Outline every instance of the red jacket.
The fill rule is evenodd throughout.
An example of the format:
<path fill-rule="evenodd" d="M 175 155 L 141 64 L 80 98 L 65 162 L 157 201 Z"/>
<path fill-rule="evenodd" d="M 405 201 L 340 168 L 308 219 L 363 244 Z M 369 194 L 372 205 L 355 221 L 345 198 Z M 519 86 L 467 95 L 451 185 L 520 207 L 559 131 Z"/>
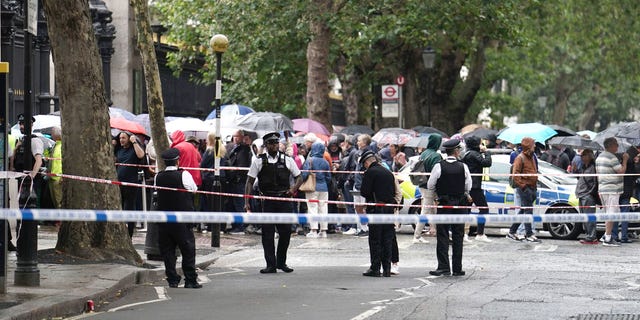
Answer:
<path fill-rule="evenodd" d="M 185 137 L 183 131 L 177 130 L 171 134 L 171 138 L 172 142 L 171 147 L 179 150 L 180 154 L 179 163 L 180 167 L 185 168 L 200 168 L 201 156 L 197 149 L 190 143 L 185 141 Z M 201 186 L 202 182 L 200 171 L 196 169 L 185 170 L 192 175 L 193 179 L 197 186 Z"/>

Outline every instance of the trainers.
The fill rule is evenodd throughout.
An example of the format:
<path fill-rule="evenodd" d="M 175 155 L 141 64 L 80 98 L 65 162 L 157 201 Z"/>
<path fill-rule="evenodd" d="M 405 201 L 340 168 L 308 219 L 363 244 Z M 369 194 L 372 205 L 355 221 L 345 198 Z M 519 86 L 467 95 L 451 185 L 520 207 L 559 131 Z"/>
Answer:
<path fill-rule="evenodd" d="M 321 238 L 327 238 L 327 231 L 322 231 L 318 233 L 318 237 Z"/>
<path fill-rule="evenodd" d="M 391 264 L 390 273 L 393 275 L 399 275 L 399 267 L 397 263 L 393 263 Z"/>
<path fill-rule="evenodd" d="M 312 231 L 306 234 L 307 239 L 308 238 L 318 238 L 318 233 L 314 231 Z"/>
<path fill-rule="evenodd" d="M 469 238 L 468 234 L 464 234 L 463 239 L 463 241 L 467 243 L 471 243 L 473 241 Z"/>
<path fill-rule="evenodd" d="M 476 235 L 475 240 L 477 241 L 484 242 L 488 243 L 493 241 L 487 237 L 487 236 L 483 234 L 481 235 Z"/>
<path fill-rule="evenodd" d="M 343 231 L 343 234 L 346 235 L 356 235 L 357 231 L 355 228 L 351 228 L 345 231 Z"/>
<path fill-rule="evenodd" d="M 413 244 L 423 243 L 426 244 L 430 243 L 430 242 L 422 237 L 418 237 L 420 238 L 414 238 L 412 241 Z"/>
<path fill-rule="evenodd" d="M 604 246 L 608 246 L 617 247 L 621 245 L 617 242 L 613 240 L 606 241 L 606 240 L 602 242 L 602 245 Z"/>
<path fill-rule="evenodd" d="M 368 231 L 361 230 L 360 232 L 359 232 L 354 236 L 359 237 L 364 238 L 369 236 Z"/>
<path fill-rule="evenodd" d="M 534 235 L 530 235 L 530 236 L 525 237 L 525 241 L 528 242 L 539 243 L 542 241 L 540 240 Z"/>
<path fill-rule="evenodd" d="M 620 243 L 633 243 L 633 241 L 629 239 L 624 239 L 620 240 Z"/>
<path fill-rule="evenodd" d="M 240 229 L 231 229 L 229 232 L 229 234 L 234 235 L 243 235 L 245 234 L 244 230 Z"/>
<path fill-rule="evenodd" d="M 506 238 L 514 241 L 521 241 L 523 240 L 519 235 L 515 234 L 508 233 L 506 236 Z"/>

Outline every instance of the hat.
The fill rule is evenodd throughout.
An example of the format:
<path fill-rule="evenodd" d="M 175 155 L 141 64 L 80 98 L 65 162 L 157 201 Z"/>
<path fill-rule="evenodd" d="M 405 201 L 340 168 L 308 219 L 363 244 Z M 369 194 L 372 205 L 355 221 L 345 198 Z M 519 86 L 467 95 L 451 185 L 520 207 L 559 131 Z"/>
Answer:
<path fill-rule="evenodd" d="M 376 158 L 375 157 L 375 155 L 372 151 L 368 150 L 361 155 L 360 160 L 359 162 L 361 166 L 363 166 L 366 160 L 372 157 Z"/>
<path fill-rule="evenodd" d="M 162 159 L 168 161 L 175 160 L 179 159 L 179 150 L 175 148 L 170 148 L 166 150 L 161 154 Z"/>
<path fill-rule="evenodd" d="M 280 134 L 277 132 L 272 132 L 264 135 L 263 138 L 262 138 L 265 144 L 269 143 L 270 141 L 274 141 L 278 142 L 280 137 Z"/>
<path fill-rule="evenodd" d="M 460 146 L 460 141 L 456 139 L 450 139 L 448 140 L 442 144 L 442 147 L 447 150 L 449 150 L 457 148 Z"/>
<path fill-rule="evenodd" d="M 25 119 L 24 114 L 23 115 L 22 113 L 17 116 L 18 120 L 18 122 L 24 122 Z M 35 122 L 36 120 L 32 115 L 31 120 L 32 118 L 32 122 Z"/>

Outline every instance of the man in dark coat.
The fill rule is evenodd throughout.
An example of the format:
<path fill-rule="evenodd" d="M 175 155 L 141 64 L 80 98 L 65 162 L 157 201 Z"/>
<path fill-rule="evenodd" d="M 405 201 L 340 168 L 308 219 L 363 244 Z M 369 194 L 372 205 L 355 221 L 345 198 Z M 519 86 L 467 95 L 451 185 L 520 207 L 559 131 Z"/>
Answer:
<path fill-rule="evenodd" d="M 468 167 L 471 174 L 478 174 L 473 176 L 472 177 L 472 186 L 470 192 L 474 204 L 479 208 L 479 212 L 481 215 L 489 213 L 487 201 L 482 188 L 482 176 L 483 168 L 491 167 L 492 163 L 491 154 L 487 151 L 485 146 L 481 144 L 481 138 L 474 136 L 469 136 L 465 141 L 467 151 L 462 159 L 462 160 Z M 492 242 L 484 233 L 484 223 L 478 223 L 477 230 L 476 240 L 486 242 Z"/>
<path fill-rule="evenodd" d="M 454 138 L 442 144 L 446 151 L 447 157 L 439 163 L 434 166 L 427 184 L 428 190 L 434 190 L 438 196 L 437 202 L 439 206 L 449 206 L 437 208 L 437 214 L 468 214 L 469 208 L 454 208 L 451 206 L 468 206 L 472 201 L 469 192 L 471 188 L 472 182 L 469 170 L 466 164 L 458 160 L 460 156 L 460 142 Z M 430 275 L 439 276 L 447 275 L 460 276 L 466 275 L 462 268 L 462 259 L 464 224 L 453 224 L 443 223 L 436 226 L 437 238 L 436 255 L 437 253 L 438 266 L 436 270 L 428 272 Z M 452 263 L 450 268 L 448 255 L 449 247 L 449 229 L 452 233 Z"/>
<path fill-rule="evenodd" d="M 179 223 L 158 223 L 159 248 L 165 264 L 165 273 L 170 287 L 176 288 L 180 282 L 181 278 L 177 273 L 175 267 L 177 259 L 175 253 L 176 246 L 179 247 L 182 257 L 182 267 L 185 278 L 185 288 L 201 288 L 202 284 L 198 284 L 195 266 L 195 239 L 189 224 Z M 168 188 L 183 189 L 193 192 L 197 191 L 197 186 L 189 172 L 178 169 L 178 164 L 180 152 L 175 148 L 170 148 L 161 154 L 166 166 L 165 170 L 158 173 L 155 179 L 155 185 Z M 194 211 L 193 194 L 186 192 L 161 189 L 157 189 L 157 195 L 158 210 L 165 211 Z"/>
<path fill-rule="evenodd" d="M 395 192 L 395 179 L 392 173 L 387 169 L 378 164 L 375 154 L 371 151 L 366 150 L 361 156 L 360 163 L 366 170 L 364 174 L 360 190 L 362 195 L 367 203 L 397 204 L 394 198 Z M 380 277 L 380 266 L 382 265 L 383 272 L 381 276 L 390 277 L 392 247 L 395 229 L 393 224 L 370 224 L 368 241 L 369 243 L 371 265 L 369 269 L 362 274 L 365 276 Z M 393 214 L 395 208 L 386 206 L 367 206 L 366 210 L 367 214 Z"/>

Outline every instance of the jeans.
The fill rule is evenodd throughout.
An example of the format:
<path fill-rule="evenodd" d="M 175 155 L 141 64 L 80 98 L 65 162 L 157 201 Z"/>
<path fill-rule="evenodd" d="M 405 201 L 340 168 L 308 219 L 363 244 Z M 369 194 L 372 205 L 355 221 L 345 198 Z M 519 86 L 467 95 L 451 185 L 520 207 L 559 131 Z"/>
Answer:
<path fill-rule="evenodd" d="M 579 198 L 579 204 L 581 213 L 586 214 L 593 214 L 596 212 L 596 208 L 591 206 L 596 206 L 596 201 L 593 196 L 587 194 L 587 196 Z M 596 229 L 596 222 L 595 221 L 591 222 L 585 222 L 584 226 L 586 236 L 584 240 L 591 241 L 597 240 Z"/>
<path fill-rule="evenodd" d="M 521 201 L 521 207 L 525 207 L 518 210 L 518 214 L 533 214 L 532 206 L 536 199 L 537 195 L 537 190 L 528 186 L 523 190 L 519 188 L 516 189 Z M 525 227 L 525 234 L 527 237 L 533 235 L 531 223 L 524 223 Z M 509 234 L 515 234 L 520 224 L 521 223 L 514 223 L 510 228 Z"/>

